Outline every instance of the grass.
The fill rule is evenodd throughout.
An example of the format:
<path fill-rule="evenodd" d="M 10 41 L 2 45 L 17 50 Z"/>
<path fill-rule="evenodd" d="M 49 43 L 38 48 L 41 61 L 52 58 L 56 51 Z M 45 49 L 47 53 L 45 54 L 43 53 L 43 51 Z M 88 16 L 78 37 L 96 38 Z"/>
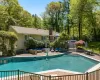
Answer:
<path fill-rule="evenodd" d="M 88 47 L 83 49 L 90 50 L 91 50 L 95 53 L 100 54 L 100 42 L 88 42 Z"/>

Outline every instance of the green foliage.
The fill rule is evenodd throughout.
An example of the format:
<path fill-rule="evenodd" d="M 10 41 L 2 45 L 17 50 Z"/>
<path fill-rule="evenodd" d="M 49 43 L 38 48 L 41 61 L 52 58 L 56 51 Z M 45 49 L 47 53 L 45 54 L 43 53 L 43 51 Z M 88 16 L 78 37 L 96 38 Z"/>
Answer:
<path fill-rule="evenodd" d="M 87 48 L 83 47 L 83 48 L 87 50 L 91 50 L 95 53 L 100 54 L 100 42 L 88 42 L 88 47 Z"/>
<path fill-rule="evenodd" d="M 19 39 L 18 38 L 17 35 L 13 32 L 7 32 L 7 33 L 9 36 L 10 41 L 15 42 Z"/>
<path fill-rule="evenodd" d="M 46 10 L 43 14 L 42 17 L 42 19 L 40 18 L 35 14 L 36 15 L 32 15 L 27 11 L 26 11 L 22 8 L 18 2 L 18 0 L 2 0 L 2 2 L 0 2 L 0 30 L 9 30 L 9 26 L 12 25 L 28 27 L 32 27 L 48 29 L 51 27 L 54 28 L 52 29 L 58 32 L 62 32 L 65 28 L 66 31 L 66 29 L 70 30 L 70 35 L 68 36 L 72 37 L 74 36 L 77 40 L 80 36 L 81 39 L 86 40 L 100 40 L 99 38 L 100 36 L 100 9 L 99 11 L 100 2 L 97 0 L 70 0 L 70 10 L 68 10 L 68 1 L 66 0 L 61 1 L 63 2 L 51 2 L 47 5 Z M 68 17 L 71 20 L 67 21 Z M 67 13 L 70 11 L 70 14 Z M 67 26 L 70 25 L 69 27 Z M 69 28 L 71 29 L 68 29 Z"/>
<path fill-rule="evenodd" d="M 64 17 L 65 16 L 64 11 L 64 4 L 61 2 L 52 2 L 48 4 L 46 8 L 46 12 L 44 14 L 43 20 L 44 18 L 43 22 L 44 20 L 44 25 L 45 23 L 49 28 L 52 27 L 52 29 L 58 31 L 56 32 L 61 32 L 63 29 L 63 21 L 65 20 Z M 47 24 L 48 24 L 49 25 L 47 25 Z"/>
<path fill-rule="evenodd" d="M 50 47 L 61 48 L 65 48 L 66 45 L 65 44 L 68 39 L 68 35 L 64 32 L 62 32 L 58 38 L 53 42 L 52 41 L 50 45 L 52 46 Z"/>
<path fill-rule="evenodd" d="M 42 25 L 41 21 L 42 23 L 41 19 L 42 18 L 40 18 L 35 14 L 36 15 L 32 15 L 33 19 L 33 24 L 35 28 L 41 28 L 41 23 Z"/>
<path fill-rule="evenodd" d="M 70 10 L 70 20 L 71 20 L 73 24 L 71 28 L 73 28 L 75 29 L 74 30 L 73 34 L 70 34 L 80 38 L 83 39 L 87 38 L 87 40 L 93 40 L 93 39 L 97 40 L 98 38 L 98 34 L 99 32 L 98 31 L 100 30 L 98 26 L 97 22 L 99 22 L 98 18 L 97 17 L 96 18 L 97 14 L 95 14 L 98 10 L 97 6 L 98 7 L 99 6 L 99 2 L 96 0 L 74 0 L 76 1 L 72 0 L 70 2 L 70 7 L 71 5 Z M 72 30 L 73 30 L 73 29 L 70 29 Z"/>
<path fill-rule="evenodd" d="M 15 55 L 14 48 L 15 50 L 14 46 L 15 47 L 14 45 L 18 38 L 17 38 L 16 34 L 12 32 L 0 31 L 0 33 L 1 45 L 0 44 L 1 48 L 2 53 L 3 51 L 3 56 L 8 56 L 9 55 L 10 56 Z"/>
<path fill-rule="evenodd" d="M 44 42 L 43 41 L 39 41 L 31 37 L 25 41 L 25 44 L 26 48 L 29 48 L 27 49 L 32 48 L 40 48 L 44 47 Z"/>
<path fill-rule="evenodd" d="M 42 23 L 41 24 L 43 29 L 49 29 L 50 27 L 48 14 L 45 12 L 41 15 L 42 19 Z"/>
<path fill-rule="evenodd" d="M 0 30 L 5 30 L 6 26 L 7 19 L 8 17 L 8 13 L 6 11 L 6 7 L 1 5 L 0 5 Z"/>
<path fill-rule="evenodd" d="M 15 50 L 14 52 L 15 48 L 15 44 L 14 46 L 15 42 L 19 39 L 18 38 L 16 34 L 12 32 L 8 32 L 9 38 L 9 45 L 10 49 L 8 53 L 10 54 L 8 55 L 15 55 Z"/>
<path fill-rule="evenodd" d="M 10 25 L 20 26 L 27 27 L 35 27 L 34 23 L 35 25 L 35 19 L 34 21 L 35 18 L 27 11 L 22 8 L 18 2 L 18 0 L 2 0 L 4 1 L 0 2 L 0 29 L 3 30 L 7 30 L 8 32 Z M 39 29 L 40 27 L 41 29 L 41 20 L 37 15 L 38 18 L 36 23 Z"/>

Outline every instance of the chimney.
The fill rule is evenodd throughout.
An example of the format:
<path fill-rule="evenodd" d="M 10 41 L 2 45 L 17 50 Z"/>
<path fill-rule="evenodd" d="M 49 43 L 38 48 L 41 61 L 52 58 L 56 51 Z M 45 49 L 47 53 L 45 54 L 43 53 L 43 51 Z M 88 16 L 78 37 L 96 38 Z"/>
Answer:
<path fill-rule="evenodd" d="M 51 43 L 54 39 L 53 33 L 53 29 L 51 28 L 49 28 L 49 39 Z"/>

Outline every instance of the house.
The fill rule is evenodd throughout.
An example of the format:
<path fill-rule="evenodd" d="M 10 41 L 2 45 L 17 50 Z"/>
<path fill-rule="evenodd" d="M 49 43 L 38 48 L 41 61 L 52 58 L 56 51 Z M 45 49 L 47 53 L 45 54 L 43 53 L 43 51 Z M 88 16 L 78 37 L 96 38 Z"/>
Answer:
<path fill-rule="evenodd" d="M 25 49 L 24 43 L 27 38 L 27 37 L 31 36 L 36 39 L 39 40 L 46 40 L 44 39 L 51 37 L 49 36 L 53 36 L 53 38 L 57 35 L 58 37 L 58 33 L 53 31 L 41 29 L 34 28 L 30 28 L 15 26 L 10 26 L 10 27 L 9 31 L 14 32 L 16 33 L 18 37 L 18 41 L 16 43 L 16 49 Z"/>

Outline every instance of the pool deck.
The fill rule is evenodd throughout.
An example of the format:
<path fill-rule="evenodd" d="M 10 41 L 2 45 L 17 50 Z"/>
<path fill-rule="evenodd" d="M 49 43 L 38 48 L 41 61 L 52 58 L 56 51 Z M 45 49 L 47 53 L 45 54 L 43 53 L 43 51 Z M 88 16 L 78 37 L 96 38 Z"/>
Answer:
<path fill-rule="evenodd" d="M 22 54 L 14 56 L 15 57 L 34 57 L 38 56 L 36 57 L 41 56 L 46 56 L 47 54 L 43 52 L 41 53 L 37 53 L 37 55 L 30 54 L 28 53 L 26 54 Z M 91 58 L 96 59 L 100 61 L 100 56 L 99 55 L 95 55 L 95 54 L 91 56 L 92 55 L 87 55 L 84 53 L 74 52 L 70 52 L 70 54 L 82 54 L 80 55 L 91 57 Z M 48 55 L 50 56 L 55 55 L 62 54 L 64 53 L 56 52 L 49 52 Z"/>
<path fill-rule="evenodd" d="M 28 54 L 22 54 L 14 56 L 15 57 L 35 57 L 42 56 L 46 56 L 48 54 L 43 52 L 42 53 L 38 53 L 35 55 L 27 53 Z M 48 55 L 51 56 L 61 54 L 62 54 L 64 53 L 56 52 L 49 52 Z"/>

